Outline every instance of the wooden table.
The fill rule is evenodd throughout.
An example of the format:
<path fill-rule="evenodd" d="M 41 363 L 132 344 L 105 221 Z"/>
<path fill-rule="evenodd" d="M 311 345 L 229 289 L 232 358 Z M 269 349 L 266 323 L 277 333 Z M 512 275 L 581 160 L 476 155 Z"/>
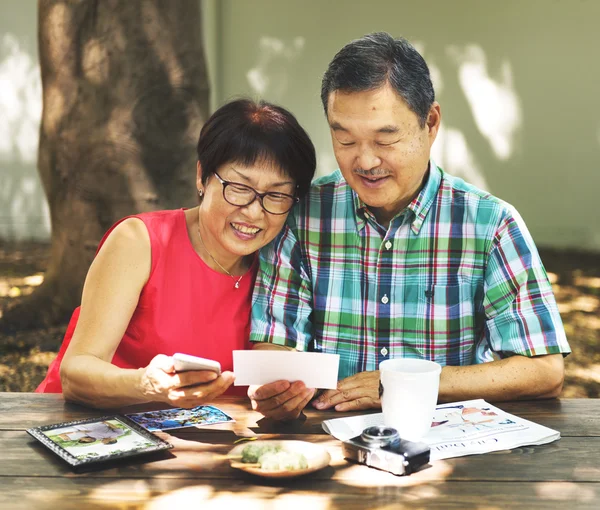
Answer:
<path fill-rule="evenodd" d="M 30 437 L 24 430 L 30 427 L 109 414 L 64 402 L 60 396 L 19 393 L 0 393 L 0 509 L 160 509 L 179 510 L 191 508 L 288 509 L 302 508 L 310 510 L 368 508 L 531 508 L 600 509 L 600 399 L 573 399 L 497 404 L 501 409 L 561 431 L 562 439 L 552 444 L 434 462 L 430 467 L 408 477 L 398 477 L 343 460 L 340 443 L 321 430 L 321 420 L 350 414 L 307 410 L 307 420 L 282 425 L 267 420 L 250 410 L 245 399 L 225 398 L 217 405 L 238 420 L 235 424 L 214 425 L 203 429 L 187 428 L 172 432 L 174 447 L 169 458 L 148 462 L 128 462 L 120 467 L 86 474 L 75 474 L 61 461 Z M 235 470 L 219 454 L 228 453 L 238 436 L 256 435 L 305 440 L 325 445 L 332 456 L 331 466 L 302 478 L 283 481 L 270 481 Z M 145 410 L 151 406 L 139 406 L 119 411 Z"/>

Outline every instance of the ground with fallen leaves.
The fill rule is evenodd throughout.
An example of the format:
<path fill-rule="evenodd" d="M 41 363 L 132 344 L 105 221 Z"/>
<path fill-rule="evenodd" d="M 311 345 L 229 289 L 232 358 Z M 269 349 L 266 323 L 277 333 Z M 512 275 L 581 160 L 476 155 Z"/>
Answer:
<path fill-rule="evenodd" d="M 600 275 L 600 254 L 541 249 L 540 253 L 550 277 L 573 352 L 566 359 L 566 379 L 563 397 L 600 397 L 600 391 Z M 3 334 L 0 328 L 0 391 L 33 391 L 45 375 L 48 366 L 55 357 L 66 327 L 61 327 L 24 331 L 11 335 Z M 48 245 L 36 243 L 16 244 L 2 243 L 0 247 L 0 314 L 11 303 L 31 293 L 43 280 L 43 274 L 48 261 L 49 251 Z"/>

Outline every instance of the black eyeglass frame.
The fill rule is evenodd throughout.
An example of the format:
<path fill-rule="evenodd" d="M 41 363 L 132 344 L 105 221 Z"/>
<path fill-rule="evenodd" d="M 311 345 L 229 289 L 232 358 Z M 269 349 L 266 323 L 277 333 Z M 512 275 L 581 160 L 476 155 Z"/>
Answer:
<path fill-rule="evenodd" d="M 226 180 L 221 177 L 215 172 L 215 176 L 223 186 L 223 198 L 230 204 L 239 207 L 245 207 L 251 204 L 258 199 L 262 208 L 269 214 L 278 215 L 287 214 L 295 204 L 299 202 L 299 198 L 295 196 L 279 192 L 270 192 L 260 193 L 250 186 L 240 183 Z M 244 188 L 254 193 L 254 197 L 250 201 L 245 204 L 236 204 L 229 201 L 226 197 L 226 189 L 230 184 L 239 187 Z M 290 206 L 286 211 L 277 213 L 271 211 L 266 208 L 263 202 L 263 198 L 270 195 L 275 195 L 289 198 L 293 201 Z"/>

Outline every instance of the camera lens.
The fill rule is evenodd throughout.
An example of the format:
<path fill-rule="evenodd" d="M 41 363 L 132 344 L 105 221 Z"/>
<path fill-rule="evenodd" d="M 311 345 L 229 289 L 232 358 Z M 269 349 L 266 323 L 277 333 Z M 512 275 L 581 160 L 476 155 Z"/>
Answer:
<path fill-rule="evenodd" d="M 397 430 L 391 427 L 381 426 L 372 426 L 364 429 L 361 435 L 361 439 L 367 444 L 375 446 L 384 446 L 393 442 L 399 440 L 399 434 Z"/>

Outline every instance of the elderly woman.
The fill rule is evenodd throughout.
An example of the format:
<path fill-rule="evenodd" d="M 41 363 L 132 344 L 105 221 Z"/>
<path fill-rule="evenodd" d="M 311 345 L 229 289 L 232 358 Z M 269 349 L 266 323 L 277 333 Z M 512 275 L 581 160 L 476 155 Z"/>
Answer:
<path fill-rule="evenodd" d="M 210 401 L 227 390 L 234 380 L 232 369 L 232 350 L 248 348 L 251 299 L 257 268 L 257 251 L 272 240 L 282 227 L 291 208 L 308 189 L 316 167 L 315 149 L 307 134 L 289 111 L 268 103 L 237 100 L 225 105 L 215 112 L 202 128 L 197 148 L 198 156 L 196 184 L 201 204 L 194 208 L 145 213 L 122 219 L 105 234 L 86 278 L 80 307 L 75 310 L 61 348 L 38 392 L 63 392 L 65 399 L 100 408 L 115 407 L 149 401 L 159 401 L 180 407 L 190 407 Z M 175 372 L 172 356 L 176 351 L 219 361 L 224 370 L 220 376 L 210 371 Z"/>

